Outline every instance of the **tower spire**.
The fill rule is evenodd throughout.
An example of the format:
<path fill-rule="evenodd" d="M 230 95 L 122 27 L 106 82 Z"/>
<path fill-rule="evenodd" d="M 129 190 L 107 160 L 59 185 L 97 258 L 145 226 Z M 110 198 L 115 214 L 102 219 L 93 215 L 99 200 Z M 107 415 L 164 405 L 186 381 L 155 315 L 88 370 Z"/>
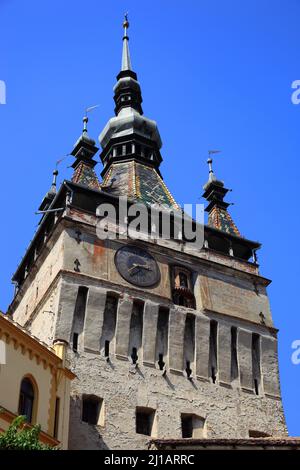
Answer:
<path fill-rule="evenodd" d="M 46 194 L 41 203 L 39 207 L 39 211 L 44 211 L 48 209 L 56 195 L 57 191 L 57 177 L 59 173 L 57 169 L 56 168 L 53 172 L 53 178 L 51 186 L 49 190 Z"/>
<path fill-rule="evenodd" d="M 104 167 L 101 175 L 103 179 L 101 186 L 104 190 L 118 196 L 125 196 L 132 200 L 142 201 L 148 205 L 157 204 L 169 207 L 178 207 L 163 181 L 159 169 L 162 158 L 160 151 L 162 143 L 156 122 L 143 115 L 141 87 L 136 73 L 132 70 L 128 45 L 128 31 L 129 23 L 127 13 L 123 25 L 124 31 L 123 44 L 122 67 L 117 77 L 117 82 L 114 87 L 115 117 L 110 119 L 99 136 L 99 141 L 103 150 L 100 155 Z"/>
<path fill-rule="evenodd" d="M 237 236 L 241 236 L 238 229 L 233 221 L 231 216 L 227 210 L 230 204 L 224 200 L 224 198 L 230 189 L 225 188 L 223 181 L 217 179 L 214 173 L 212 166 L 213 161 L 210 155 L 213 153 L 217 153 L 217 151 L 209 151 L 209 157 L 207 161 L 209 169 L 209 177 L 207 183 L 203 186 L 204 192 L 203 197 L 208 201 L 208 205 L 205 210 L 208 214 L 208 225 L 224 232 L 232 234 Z"/>
<path fill-rule="evenodd" d="M 130 59 L 128 30 L 129 26 L 128 16 L 126 13 L 123 25 L 124 31 L 121 69 L 117 77 L 117 82 L 114 88 L 114 100 L 116 105 L 115 110 L 115 114 L 117 115 L 125 108 L 131 108 L 141 115 L 143 114 L 142 105 L 142 98 L 140 85 L 137 78 L 137 74 L 132 70 L 131 57 Z"/>
<path fill-rule="evenodd" d="M 100 183 L 94 170 L 94 168 L 97 163 L 93 158 L 99 149 L 96 146 L 95 142 L 88 134 L 87 126 L 88 122 L 87 112 L 95 107 L 87 109 L 85 114 L 83 118 L 83 129 L 81 135 L 75 144 L 73 149 L 71 153 L 76 159 L 72 166 L 74 169 L 74 173 L 72 179 L 73 182 L 79 184 L 90 187 L 92 189 L 100 189 L 101 187 Z"/>
<path fill-rule="evenodd" d="M 129 27 L 128 14 L 126 12 L 123 24 L 124 31 L 123 42 L 122 62 L 121 69 L 123 71 L 132 70 L 130 54 L 129 47 L 129 38 L 127 34 L 127 31 Z"/>

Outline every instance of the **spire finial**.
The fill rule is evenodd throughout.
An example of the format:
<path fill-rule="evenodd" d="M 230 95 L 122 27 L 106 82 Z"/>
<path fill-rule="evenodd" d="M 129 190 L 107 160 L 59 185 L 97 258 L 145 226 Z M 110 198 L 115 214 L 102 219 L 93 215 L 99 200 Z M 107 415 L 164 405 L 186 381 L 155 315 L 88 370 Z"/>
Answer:
<path fill-rule="evenodd" d="M 53 179 L 52 184 L 50 189 L 50 193 L 52 194 L 56 194 L 57 190 L 56 192 L 57 182 L 57 177 L 59 173 L 57 169 L 56 168 L 53 172 Z"/>
<path fill-rule="evenodd" d="M 87 127 L 88 119 L 87 112 L 83 118 L 83 133 L 87 133 Z"/>
<path fill-rule="evenodd" d="M 123 27 L 124 29 L 124 38 L 127 37 L 127 29 L 129 28 L 128 13 L 127 11 L 124 15 Z"/>
<path fill-rule="evenodd" d="M 214 174 L 212 166 L 213 160 L 211 157 L 211 155 L 215 154 L 220 153 L 220 150 L 210 150 L 208 151 L 209 159 L 208 157 L 207 161 L 209 168 L 209 181 L 213 181 L 217 179 L 216 178 Z"/>
<path fill-rule="evenodd" d="M 121 70 L 123 71 L 132 70 L 129 50 L 129 46 L 128 44 L 129 38 L 127 34 L 127 31 L 129 27 L 128 14 L 129 13 L 125 13 L 124 17 L 123 26 L 124 30 L 123 43 L 122 64 Z"/>
<path fill-rule="evenodd" d="M 208 157 L 207 162 L 209 166 L 209 177 L 212 173 L 213 176 L 213 171 L 212 167 L 213 159 L 211 158 L 209 158 Z"/>

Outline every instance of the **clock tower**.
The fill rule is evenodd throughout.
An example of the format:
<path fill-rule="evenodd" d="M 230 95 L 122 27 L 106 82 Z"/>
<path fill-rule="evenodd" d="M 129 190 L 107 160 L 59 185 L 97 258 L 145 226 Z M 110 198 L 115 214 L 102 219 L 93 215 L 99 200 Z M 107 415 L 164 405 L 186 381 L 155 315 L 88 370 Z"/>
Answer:
<path fill-rule="evenodd" d="M 145 449 L 150 439 L 199 438 L 245 438 L 259 436 L 287 436 L 280 391 L 277 354 L 277 331 L 273 323 L 266 289 L 270 281 L 260 274 L 256 253 L 261 244 L 243 237 L 229 214 L 225 184 L 216 177 L 209 160 L 209 176 L 202 195 L 207 202 L 208 222 L 204 229 L 204 245 L 191 252 L 184 238 L 156 239 L 147 236 L 137 240 L 119 235 L 131 217 L 120 218 L 120 205 L 125 202 L 128 211 L 136 202 L 149 210 L 153 208 L 180 214 L 180 209 L 163 180 L 160 170 L 162 142 L 156 122 L 143 115 L 141 89 L 137 76 L 132 68 L 129 50 L 128 21 L 125 17 L 121 68 L 114 90 L 115 113 L 100 134 L 102 178 L 98 178 L 96 155 L 98 151 L 95 141 L 89 136 L 85 116 L 83 130 L 72 151 L 74 173 L 71 181 L 66 181 L 56 190 L 56 178 L 41 204 L 42 217 L 37 231 L 13 278 L 17 289 L 8 314 L 46 344 L 65 344 L 70 367 L 77 377 L 72 384 L 69 449 Z M 117 219 L 108 221 L 106 230 L 117 236 L 98 237 L 99 207 L 104 204 L 114 208 Z"/>

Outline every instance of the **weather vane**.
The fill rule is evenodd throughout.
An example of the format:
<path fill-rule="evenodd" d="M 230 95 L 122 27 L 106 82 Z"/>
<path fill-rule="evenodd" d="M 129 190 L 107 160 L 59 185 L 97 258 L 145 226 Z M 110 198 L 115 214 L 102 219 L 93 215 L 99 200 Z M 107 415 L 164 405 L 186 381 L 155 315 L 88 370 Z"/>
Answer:
<path fill-rule="evenodd" d="M 212 164 L 213 160 L 212 161 L 211 155 L 217 154 L 221 152 L 220 150 L 208 150 L 209 159 L 208 157 L 207 162 L 209 166 L 209 173 L 212 174 L 213 174 Z"/>
<path fill-rule="evenodd" d="M 92 106 L 85 109 L 85 116 L 87 116 L 87 113 L 90 112 L 95 109 L 99 107 L 100 105 L 98 104 L 93 106 Z"/>
<path fill-rule="evenodd" d="M 220 150 L 208 150 L 208 153 L 209 157 L 214 154 L 217 154 L 221 152 Z"/>

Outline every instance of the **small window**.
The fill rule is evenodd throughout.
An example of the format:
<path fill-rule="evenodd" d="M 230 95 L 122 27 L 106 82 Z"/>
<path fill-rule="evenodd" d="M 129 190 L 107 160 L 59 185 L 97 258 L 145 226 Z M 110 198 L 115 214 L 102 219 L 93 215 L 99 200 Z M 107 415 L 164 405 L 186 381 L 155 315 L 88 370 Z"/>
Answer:
<path fill-rule="evenodd" d="M 261 431 L 251 430 L 249 430 L 249 437 L 252 438 L 262 438 L 271 437 L 271 435 Z"/>
<path fill-rule="evenodd" d="M 137 408 L 136 411 L 136 433 L 150 436 L 153 435 L 153 431 L 155 415 L 155 410 L 154 410 L 150 408 Z"/>
<path fill-rule="evenodd" d="M 103 401 L 101 398 L 91 395 L 84 395 L 82 401 L 82 421 L 87 423 L 91 425 L 104 425 L 103 414 Z"/>
<path fill-rule="evenodd" d="M 34 387 L 30 379 L 26 377 L 22 380 L 21 385 L 19 401 L 19 407 L 18 411 L 19 415 L 22 415 L 26 417 L 26 421 L 30 423 L 32 422 L 33 415 L 33 411 L 35 396 Z"/>
<path fill-rule="evenodd" d="M 183 438 L 192 438 L 193 436 L 193 419 L 192 415 L 182 415 L 181 417 L 182 435 Z"/>
<path fill-rule="evenodd" d="M 205 419 L 202 418 L 194 414 L 186 414 L 184 412 L 181 416 L 182 438 L 204 438 L 205 436 Z"/>
<path fill-rule="evenodd" d="M 173 283 L 175 288 L 187 289 L 191 291 L 192 289 L 191 273 L 187 270 L 185 268 L 179 267 L 174 267 L 174 271 L 173 273 L 174 279 Z"/>
<path fill-rule="evenodd" d="M 186 269 L 181 267 L 174 267 L 172 271 L 172 278 L 173 298 L 174 304 L 182 306 L 189 308 L 195 308 L 195 299 L 193 291 L 192 273 Z"/>

